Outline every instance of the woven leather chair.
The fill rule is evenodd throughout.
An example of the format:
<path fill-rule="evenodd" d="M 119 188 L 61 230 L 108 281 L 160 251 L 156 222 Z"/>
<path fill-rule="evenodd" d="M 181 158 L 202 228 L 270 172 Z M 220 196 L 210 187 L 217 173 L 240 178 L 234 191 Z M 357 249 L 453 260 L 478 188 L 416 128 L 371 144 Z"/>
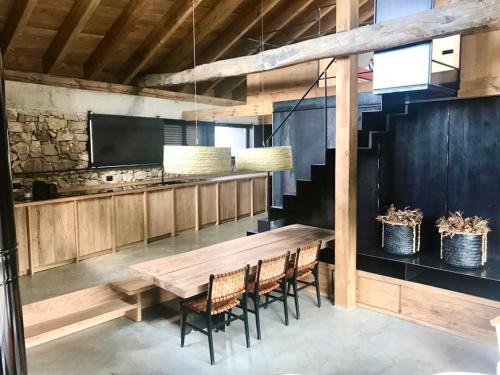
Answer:
<path fill-rule="evenodd" d="M 250 343 L 247 308 L 247 286 L 248 282 L 249 264 L 245 267 L 234 271 L 216 275 L 210 275 L 208 291 L 206 294 L 183 301 L 181 305 L 181 347 L 184 347 L 185 335 L 185 327 L 189 326 L 198 331 L 208 336 L 211 365 L 215 364 L 214 356 L 213 339 L 212 334 L 214 329 L 218 329 L 226 325 L 235 320 L 243 320 L 245 328 L 246 344 L 250 348 Z M 187 315 L 193 313 L 203 317 L 206 322 L 206 330 L 187 321 Z M 239 315 L 232 313 L 232 308 L 241 304 L 243 313 Z M 214 322 L 216 315 L 218 319 Z"/>
<path fill-rule="evenodd" d="M 287 265 L 289 260 L 290 252 L 279 256 L 263 260 L 259 260 L 256 276 L 254 281 L 249 282 L 247 289 L 248 295 L 253 301 L 254 310 L 248 309 L 248 311 L 254 313 L 256 318 L 257 338 L 261 340 L 260 315 L 259 309 L 264 306 L 266 309 L 268 304 L 277 301 L 282 301 L 284 305 L 285 324 L 288 325 L 287 291 L 286 280 L 286 273 Z M 265 303 L 261 304 L 261 296 L 266 295 Z M 270 292 L 278 292 L 280 295 L 274 295 Z"/>
<path fill-rule="evenodd" d="M 319 262 L 319 252 L 321 248 L 321 241 L 315 243 L 303 246 L 297 249 L 294 262 L 290 263 L 287 269 L 287 277 L 288 287 L 287 294 L 294 297 L 296 312 L 296 318 L 299 320 L 300 316 L 298 294 L 299 291 L 310 286 L 315 286 L 316 290 L 318 307 L 321 307 L 321 300 L 318 270 Z M 305 278 L 311 275 L 314 277 L 314 281 L 310 282 L 303 280 Z M 303 285 L 299 289 L 298 285 L 299 283 Z M 293 293 L 290 293 L 290 288 L 293 288 Z"/>

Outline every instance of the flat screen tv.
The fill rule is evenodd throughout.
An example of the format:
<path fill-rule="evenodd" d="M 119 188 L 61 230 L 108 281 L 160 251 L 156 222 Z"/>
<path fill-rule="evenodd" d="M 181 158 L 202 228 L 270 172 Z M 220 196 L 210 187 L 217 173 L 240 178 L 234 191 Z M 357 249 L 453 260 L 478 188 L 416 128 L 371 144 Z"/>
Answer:
<path fill-rule="evenodd" d="M 158 118 L 150 118 L 97 114 L 91 113 L 89 117 L 90 122 L 89 126 L 90 130 L 90 152 L 91 166 L 95 168 L 131 166 L 162 165 L 163 156 L 163 120 Z"/>

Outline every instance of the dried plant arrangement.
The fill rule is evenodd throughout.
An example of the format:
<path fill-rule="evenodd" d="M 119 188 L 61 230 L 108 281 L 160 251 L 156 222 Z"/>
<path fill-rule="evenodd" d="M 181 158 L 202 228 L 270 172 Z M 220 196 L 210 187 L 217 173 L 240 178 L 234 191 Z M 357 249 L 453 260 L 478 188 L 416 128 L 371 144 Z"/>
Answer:
<path fill-rule="evenodd" d="M 488 225 L 488 221 L 477 216 L 468 217 L 464 217 L 462 213 L 458 211 L 450 214 L 447 218 L 443 217 L 438 220 L 436 224 L 441 237 L 441 244 L 440 255 L 442 260 L 446 263 L 455 267 L 468 268 L 474 268 L 483 266 L 487 260 L 487 235 L 490 230 Z"/>
<path fill-rule="evenodd" d="M 418 209 L 411 209 L 407 207 L 402 210 L 396 209 L 395 205 L 391 204 L 386 214 L 377 216 L 376 219 L 382 223 L 382 246 L 385 251 L 393 255 L 410 256 L 419 252 L 420 248 L 420 228 L 423 218 L 423 213 Z"/>
<path fill-rule="evenodd" d="M 455 212 L 451 212 L 448 218 L 442 217 L 436 222 L 439 232 L 444 236 L 450 236 L 452 237 L 457 234 L 486 235 L 490 230 L 487 220 L 477 216 L 467 217 L 463 217 L 463 213 L 459 211 Z"/>
<path fill-rule="evenodd" d="M 419 209 L 411 209 L 407 207 L 402 210 L 396 209 L 395 205 L 391 204 L 387 211 L 386 215 L 380 215 L 375 218 L 381 222 L 386 224 L 399 225 L 414 227 L 421 224 L 423 219 L 423 212 Z"/>

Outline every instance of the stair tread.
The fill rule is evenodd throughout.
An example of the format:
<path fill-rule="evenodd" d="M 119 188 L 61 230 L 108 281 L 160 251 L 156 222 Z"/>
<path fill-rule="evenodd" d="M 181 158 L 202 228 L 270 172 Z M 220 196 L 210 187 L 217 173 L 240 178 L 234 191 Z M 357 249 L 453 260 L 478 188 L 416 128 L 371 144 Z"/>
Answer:
<path fill-rule="evenodd" d="M 59 317 L 58 318 L 46 321 L 25 327 L 25 336 L 28 338 L 56 330 L 100 316 L 112 312 L 124 312 L 137 308 L 136 304 L 131 303 L 121 300 L 114 300 L 116 301 L 107 302 L 91 308 Z"/>
<path fill-rule="evenodd" d="M 147 291 L 156 288 L 154 282 L 148 281 L 138 277 L 132 277 L 126 279 L 117 281 L 110 284 L 111 288 L 127 295 L 133 295 Z"/>

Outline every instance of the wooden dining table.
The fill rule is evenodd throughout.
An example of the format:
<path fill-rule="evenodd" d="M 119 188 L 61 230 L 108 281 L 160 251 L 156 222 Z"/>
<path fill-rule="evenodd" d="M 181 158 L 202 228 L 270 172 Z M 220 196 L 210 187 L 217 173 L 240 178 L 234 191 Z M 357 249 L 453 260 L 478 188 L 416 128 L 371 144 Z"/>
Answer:
<path fill-rule="evenodd" d="M 181 298 L 188 298 L 206 291 L 208 287 L 209 275 L 231 271 L 250 264 L 250 273 L 254 273 L 259 260 L 277 256 L 288 251 L 293 255 L 298 247 L 321 240 L 323 249 L 334 237 L 333 230 L 320 228 L 298 224 L 294 224 L 269 231 L 220 243 L 184 253 L 163 257 L 133 265 L 129 267 L 129 274 L 152 282 L 160 288 L 164 289 Z"/>

